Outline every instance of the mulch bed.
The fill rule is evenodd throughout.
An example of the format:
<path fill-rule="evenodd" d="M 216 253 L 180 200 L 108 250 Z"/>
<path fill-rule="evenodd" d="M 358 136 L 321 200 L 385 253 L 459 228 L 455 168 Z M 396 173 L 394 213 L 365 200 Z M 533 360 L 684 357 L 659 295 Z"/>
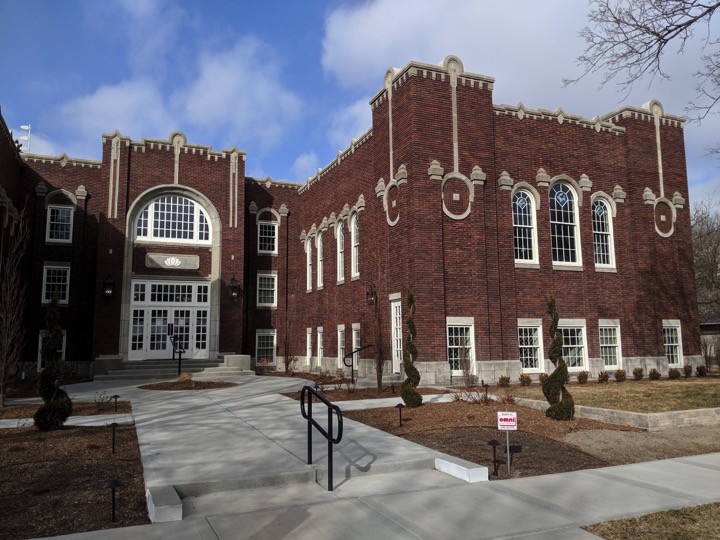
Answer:
<path fill-rule="evenodd" d="M 146 390 L 176 391 L 183 390 L 203 390 L 227 388 L 238 386 L 236 383 L 220 381 L 206 381 L 185 380 L 181 381 L 173 381 L 148 384 L 137 387 Z"/>
<path fill-rule="evenodd" d="M 133 412 L 130 401 L 117 401 L 117 412 L 115 408 L 114 402 L 94 403 L 81 403 L 73 402 L 73 411 L 72 416 L 83 416 L 113 414 L 129 414 Z M 4 407 L 0 407 L 0 419 L 14 419 L 33 418 L 35 413 L 42 404 L 11 404 Z"/>

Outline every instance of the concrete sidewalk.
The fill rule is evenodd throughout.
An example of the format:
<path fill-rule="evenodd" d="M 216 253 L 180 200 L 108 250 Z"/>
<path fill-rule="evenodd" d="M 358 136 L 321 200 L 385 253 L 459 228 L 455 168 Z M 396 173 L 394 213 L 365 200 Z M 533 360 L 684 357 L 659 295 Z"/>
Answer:
<path fill-rule="evenodd" d="M 449 457 L 442 454 L 346 419 L 343 440 L 335 449 L 334 492 L 327 492 L 327 442 L 316 434 L 313 443 L 314 466 L 307 465 L 307 423 L 302 419 L 298 402 L 278 394 L 299 389 L 306 381 L 281 378 L 237 377 L 238 387 L 220 390 L 180 392 L 153 392 L 136 389 L 136 381 L 92 383 L 68 387 L 74 399 L 91 399 L 96 391 L 107 390 L 132 401 L 147 488 L 176 494 L 181 506 L 182 520 L 72 535 L 66 538 L 89 539 L 162 538 L 192 539 L 367 538 L 595 538 L 578 527 L 584 524 L 720 500 L 720 454 L 716 454 L 536 477 L 469 484 L 433 469 L 435 460 Z M 342 409 L 361 408 L 363 403 L 338 403 Z"/>

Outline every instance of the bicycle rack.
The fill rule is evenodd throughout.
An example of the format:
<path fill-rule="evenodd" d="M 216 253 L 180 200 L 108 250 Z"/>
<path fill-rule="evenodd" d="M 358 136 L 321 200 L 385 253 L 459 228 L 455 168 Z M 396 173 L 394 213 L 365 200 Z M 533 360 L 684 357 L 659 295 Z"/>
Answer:
<path fill-rule="evenodd" d="M 350 368 L 351 376 L 351 381 L 354 386 L 355 380 L 354 376 L 355 374 L 355 370 L 354 366 L 355 362 L 354 356 L 360 351 L 367 348 L 374 346 L 372 345 L 367 345 L 359 348 L 351 352 L 346 354 L 343 358 L 343 363 L 345 366 Z M 351 359 L 350 364 L 346 363 L 349 358 Z"/>
<path fill-rule="evenodd" d="M 301 392 L 301 398 L 300 402 L 302 415 L 308 422 L 308 456 L 307 463 L 312 465 L 312 427 L 314 426 L 324 437 L 328 442 L 328 491 L 333 491 L 333 445 L 337 444 L 341 441 L 343 433 L 343 422 L 341 410 L 338 406 L 331 403 L 310 386 L 304 386 Z M 316 397 L 327 406 L 328 414 L 328 432 L 312 418 L 312 396 Z M 332 437 L 333 427 L 333 412 L 337 416 L 338 424 L 338 431 L 337 436 Z M 307 395 L 307 412 L 305 406 L 306 400 Z"/>

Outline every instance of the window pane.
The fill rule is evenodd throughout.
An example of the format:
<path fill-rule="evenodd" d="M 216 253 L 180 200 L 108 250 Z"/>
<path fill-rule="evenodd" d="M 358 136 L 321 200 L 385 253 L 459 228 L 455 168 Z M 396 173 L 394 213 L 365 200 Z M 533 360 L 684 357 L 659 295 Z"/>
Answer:
<path fill-rule="evenodd" d="M 50 302 L 55 295 L 59 303 L 68 303 L 69 273 L 69 268 L 57 267 L 45 267 L 45 287 L 44 302 Z"/>
<path fill-rule="evenodd" d="M 261 252 L 276 253 L 276 234 L 277 228 L 276 224 L 260 222 L 258 225 L 258 251 Z"/>
<path fill-rule="evenodd" d="M 463 360 L 468 361 L 472 361 L 472 352 L 470 348 L 471 343 L 470 338 L 470 326 L 447 326 L 448 348 L 448 360 L 452 370 L 457 371 L 462 370 L 462 366 Z"/>
<path fill-rule="evenodd" d="M 257 301 L 258 305 L 268 305 L 272 306 L 276 303 L 275 296 L 276 275 L 260 275 L 258 278 L 258 297 Z"/>
<path fill-rule="evenodd" d="M 577 262 L 575 213 L 574 204 L 575 199 L 574 193 L 567 185 L 560 183 L 554 185 L 550 191 L 550 203 L 551 238 L 553 262 Z"/>
<path fill-rule="evenodd" d="M 256 351 L 256 360 L 258 363 L 263 362 L 270 364 L 275 364 L 275 334 L 257 334 Z"/>
<path fill-rule="evenodd" d="M 663 330 L 664 345 L 665 349 L 665 354 L 669 364 L 680 364 L 679 331 L 678 327 L 664 327 Z"/>
<path fill-rule="evenodd" d="M 523 369 L 537 369 L 540 367 L 539 338 L 539 332 L 537 327 L 518 327 L 518 342 L 520 359 Z"/>
<path fill-rule="evenodd" d="M 593 203 L 592 210 L 593 244 L 596 264 L 610 265 L 612 261 L 610 254 L 611 239 L 610 218 L 608 209 L 604 201 L 597 200 Z"/>
<path fill-rule="evenodd" d="M 534 230 L 532 202 L 527 192 L 519 191 L 514 195 L 512 205 L 513 219 L 514 252 L 516 260 L 530 261 L 534 259 L 533 248 L 533 242 Z"/>
<path fill-rule="evenodd" d="M 600 343 L 601 357 L 606 367 L 618 366 L 619 357 L 619 345 L 618 341 L 617 328 L 611 327 L 600 327 Z"/>
<path fill-rule="evenodd" d="M 580 368 L 584 367 L 584 345 L 583 328 L 577 327 L 575 328 L 560 328 L 563 339 L 563 346 L 562 350 L 563 358 L 569 368 Z"/>
<path fill-rule="evenodd" d="M 47 240 L 67 241 L 71 241 L 72 227 L 72 222 L 73 212 L 71 207 L 54 207 L 50 206 L 48 210 L 48 225 Z"/>

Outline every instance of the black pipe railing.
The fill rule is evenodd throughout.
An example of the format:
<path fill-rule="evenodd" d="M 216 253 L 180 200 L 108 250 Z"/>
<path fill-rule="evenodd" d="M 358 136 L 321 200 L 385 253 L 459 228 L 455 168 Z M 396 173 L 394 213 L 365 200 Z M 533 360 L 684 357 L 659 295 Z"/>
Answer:
<path fill-rule="evenodd" d="M 314 426 L 328 442 L 328 491 L 333 491 L 333 445 L 337 444 L 341 441 L 343 433 L 343 422 L 341 410 L 338 406 L 333 404 L 321 395 L 316 390 L 309 386 L 304 386 L 301 392 L 301 414 L 308 422 L 308 458 L 307 463 L 312 465 L 312 427 Z M 313 397 L 315 397 L 324 404 L 326 405 L 328 413 L 328 428 L 327 432 L 312 416 L 312 407 Z M 337 435 L 333 437 L 333 412 L 337 417 Z"/>
<path fill-rule="evenodd" d="M 351 374 L 351 382 L 354 386 L 355 382 L 355 361 L 354 357 L 358 352 L 362 350 L 374 346 L 372 345 L 366 345 L 346 354 L 343 358 L 343 363 L 345 366 L 350 368 Z M 350 363 L 347 362 L 348 358 L 351 359 Z"/>

